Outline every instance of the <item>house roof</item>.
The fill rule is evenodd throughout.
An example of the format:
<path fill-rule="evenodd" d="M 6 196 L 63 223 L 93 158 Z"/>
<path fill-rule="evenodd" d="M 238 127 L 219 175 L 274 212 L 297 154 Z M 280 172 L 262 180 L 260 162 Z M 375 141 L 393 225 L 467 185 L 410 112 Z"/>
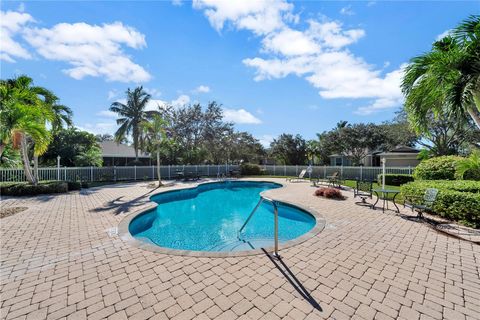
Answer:
<path fill-rule="evenodd" d="M 379 155 L 377 156 L 384 155 L 388 155 L 392 154 L 396 155 L 403 154 L 418 154 L 420 151 L 417 149 L 411 147 L 405 146 L 397 146 L 397 147 L 393 149 L 388 151 L 376 150 L 367 154 L 367 156 L 374 155 Z M 329 155 L 329 157 L 342 157 L 347 155 L 337 154 L 331 154 L 333 155 Z"/>
<path fill-rule="evenodd" d="M 131 146 L 123 144 L 118 144 L 114 141 L 104 141 L 99 143 L 102 150 L 102 157 L 117 157 L 130 158 L 134 158 L 135 156 L 134 148 Z M 139 151 L 138 158 L 150 158 L 150 154 Z"/>

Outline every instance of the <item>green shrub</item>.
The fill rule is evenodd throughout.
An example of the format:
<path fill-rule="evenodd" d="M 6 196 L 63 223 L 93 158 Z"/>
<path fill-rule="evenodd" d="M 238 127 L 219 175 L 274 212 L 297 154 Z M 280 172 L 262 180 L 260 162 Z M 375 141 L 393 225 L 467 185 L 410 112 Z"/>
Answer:
<path fill-rule="evenodd" d="M 241 165 L 240 168 L 241 175 L 261 175 L 262 173 L 261 167 L 259 165 L 253 164 L 245 163 Z"/>
<path fill-rule="evenodd" d="M 464 158 L 456 156 L 441 156 L 422 161 L 415 169 L 413 175 L 416 180 L 454 180 L 456 172 L 457 164 L 460 161 L 464 159 Z"/>
<path fill-rule="evenodd" d="M 385 183 L 386 185 L 399 186 L 409 182 L 414 181 L 414 179 L 412 175 L 406 174 L 385 174 Z M 382 182 L 382 178 L 383 174 L 379 174 L 377 177 L 377 181 L 380 185 Z"/>
<path fill-rule="evenodd" d="M 79 190 L 81 189 L 82 185 L 83 184 L 79 181 L 66 181 L 66 182 L 68 186 L 68 191 Z"/>
<path fill-rule="evenodd" d="M 424 193 L 427 188 L 435 188 L 440 190 L 433 208 L 434 213 L 451 220 L 456 220 L 468 225 L 476 227 L 480 227 L 480 181 L 441 181 L 437 180 L 435 181 L 418 181 L 412 182 L 402 185 L 401 189 L 402 195 L 414 195 L 423 197 Z"/>
<path fill-rule="evenodd" d="M 60 193 L 66 193 L 68 190 L 68 186 L 67 182 L 61 181 L 43 181 L 36 185 L 32 185 L 26 182 L 4 183 L 0 183 L 0 195 L 18 196 L 37 195 L 43 194 Z"/>

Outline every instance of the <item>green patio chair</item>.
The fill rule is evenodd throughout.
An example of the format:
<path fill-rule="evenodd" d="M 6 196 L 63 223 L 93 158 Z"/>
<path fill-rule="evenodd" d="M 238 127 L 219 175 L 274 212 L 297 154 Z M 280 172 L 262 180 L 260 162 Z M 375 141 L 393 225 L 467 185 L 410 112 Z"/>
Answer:
<path fill-rule="evenodd" d="M 357 201 L 356 204 L 365 205 L 371 205 L 366 202 L 367 197 L 368 198 L 372 199 L 373 193 L 372 189 L 373 189 L 373 181 L 357 180 L 356 185 L 354 189 L 354 198 L 358 196 L 361 200 L 362 201 Z"/>
<path fill-rule="evenodd" d="M 417 211 L 417 217 L 422 219 L 424 211 L 432 211 L 433 207 L 438 195 L 438 189 L 432 188 L 427 188 L 423 196 L 413 195 L 404 195 L 404 207 L 410 207 L 412 211 Z"/>

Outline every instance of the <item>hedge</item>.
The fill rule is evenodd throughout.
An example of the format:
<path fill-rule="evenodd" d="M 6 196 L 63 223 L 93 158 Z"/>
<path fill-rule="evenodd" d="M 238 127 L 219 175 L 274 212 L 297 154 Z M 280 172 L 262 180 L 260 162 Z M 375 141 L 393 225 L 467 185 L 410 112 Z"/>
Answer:
<path fill-rule="evenodd" d="M 480 181 L 444 181 L 417 181 L 408 183 L 401 186 L 401 191 L 403 195 L 410 195 L 423 196 L 426 188 L 435 188 L 440 190 L 433 208 L 434 213 L 451 220 L 455 220 L 474 227 L 480 228 Z"/>
<path fill-rule="evenodd" d="M 68 192 L 68 186 L 67 182 L 61 181 L 44 181 L 36 185 L 32 185 L 26 182 L 19 182 L 11 183 L 13 182 L 5 183 L 0 183 L 0 195 L 17 196 L 39 195 L 41 194 L 64 193 Z"/>
<path fill-rule="evenodd" d="M 413 175 L 416 180 L 455 180 L 456 168 L 458 162 L 464 160 L 464 158 L 457 156 L 441 156 L 425 160 L 418 164 L 415 169 Z"/>
<path fill-rule="evenodd" d="M 262 173 L 261 167 L 259 165 L 253 164 L 245 163 L 240 166 L 241 175 L 261 175 Z"/>
<path fill-rule="evenodd" d="M 385 174 L 385 184 L 388 185 L 399 186 L 409 182 L 414 181 L 414 179 L 412 175 L 406 174 Z M 382 178 L 383 174 L 378 174 L 377 179 L 378 184 L 382 184 Z"/>

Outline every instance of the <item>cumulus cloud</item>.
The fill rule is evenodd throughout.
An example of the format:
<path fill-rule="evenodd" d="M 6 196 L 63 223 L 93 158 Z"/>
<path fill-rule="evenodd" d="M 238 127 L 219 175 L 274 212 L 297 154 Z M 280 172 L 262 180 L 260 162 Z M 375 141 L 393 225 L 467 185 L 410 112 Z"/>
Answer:
<path fill-rule="evenodd" d="M 30 59 L 32 56 L 19 42 L 15 40 L 15 37 L 22 32 L 26 25 L 35 22 L 32 16 L 26 13 L 9 11 L 5 12 L 0 10 L 0 37 L 1 41 L 0 48 L 0 59 L 9 62 L 15 62 L 15 58 Z"/>
<path fill-rule="evenodd" d="M 246 110 L 242 108 L 240 109 L 232 109 L 224 108 L 223 110 L 224 120 L 228 122 L 231 122 L 239 124 L 260 124 L 261 120 L 257 118 L 252 114 Z"/>
<path fill-rule="evenodd" d="M 103 110 L 99 112 L 96 115 L 101 117 L 110 118 L 116 119 L 118 116 L 118 114 L 114 112 L 107 110 Z"/>
<path fill-rule="evenodd" d="M 189 104 L 190 102 L 191 101 L 189 96 L 184 94 L 183 94 L 178 97 L 178 98 L 171 101 L 171 105 L 174 107 L 179 108 L 177 107 L 182 107 Z"/>
<path fill-rule="evenodd" d="M 370 100 L 372 102 L 356 111 L 365 114 L 397 106 L 402 102 L 402 96 L 400 88 L 401 74 L 401 68 L 386 73 L 381 69 L 368 63 L 362 58 L 353 53 L 347 48 L 365 36 L 365 31 L 360 28 L 345 28 L 340 21 L 329 20 L 325 17 L 307 20 L 306 27 L 300 28 L 295 24 L 299 18 L 293 12 L 293 5 L 280 1 L 270 6 L 265 1 L 254 2 L 246 4 L 233 1 L 197 1 L 193 7 L 203 10 L 213 27 L 220 31 L 227 24 L 237 29 L 248 29 L 261 39 L 260 56 L 247 58 L 242 61 L 245 65 L 255 69 L 255 81 L 283 78 L 289 75 L 295 75 L 303 78 L 318 90 L 320 97 L 327 99 L 337 99 L 341 98 Z M 260 15 L 264 15 L 267 11 L 277 18 L 263 25 L 248 24 L 244 21 L 257 21 Z M 351 13 L 351 8 L 346 7 L 343 14 Z"/>
<path fill-rule="evenodd" d="M 80 126 L 77 126 L 78 129 L 89 132 L 93 134 L 104 134 L 108 133 L 113 135 L 117 128 L 116 122 L 113 120 L 108 120 L 110 121 L 105 121 L 94 123 L 86 123 Z"/>
<path fill-rule="evenodd" d="M 201 85 L 199 86 L 192 91 L 195 93 L 206 93 L 210 92 L 210 87 L 205 85 Z"/>
<path fill-rule="evenodd" d="M 272 135 L 265 134 L 267 135 L 263 135 L 258 138 L 259 142 L 266 148 L 270 147 L 271 141 L 272 143 L 275 137 Z"/>
<path fill-rule="evenodd" d="M 275 30 L 285 26 L 285 21 L 298 21 L 298 17 L 292 13 L 293 5 L 283 0 L 278 1 L 274 0 L 254 1 L 232 0 L 234 1 L 210 0 L 193 0 L 193 8 L 203 10 L 211 25 L 218 31 L 222 30 L 226 23 L 231 23 L 234 28 L 241 29 L 245 29 L 253 32 L 258 35 L 265 35 Z"/>
<path fill-rule="evenodd" d="M 63 71 L 74 79 L 82 79 L 87 76 L 104 77 L 109 81 L 132 82 L 141 82 L 150 80 L 151 76 L 145 69 L 131 60 L 123 51 L 123 45 L 135 49 L 143 49 L 146 45 L 145 36 L 133 28 L 124 25 L 120 22 L 115 22 L 110 24 L 92 25 L 85 23 L 61 23 L 49 28 L 29 28 L 25 30 L 25 40 L 42 56 L 47 59 L 68 62 L 72 67 Z"/>

